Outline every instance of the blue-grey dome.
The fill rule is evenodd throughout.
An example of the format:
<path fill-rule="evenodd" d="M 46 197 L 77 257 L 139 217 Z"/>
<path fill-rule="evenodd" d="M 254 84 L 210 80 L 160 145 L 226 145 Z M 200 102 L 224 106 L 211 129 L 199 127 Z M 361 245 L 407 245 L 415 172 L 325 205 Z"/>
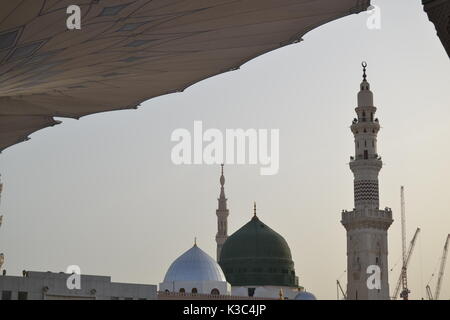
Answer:
<path fill-rule="evenodd" d="M 184 253 L 172 263 L 167 272 L 164 279 L 164 282 L 184 281 L 226 281 L 226 280 L 221 268 L 216 261 L 196 245 L 193 246 L 193 247 Z"/>
<path fill-rule="evenodd" d="M 296 295 L 294 299 L 295 300 L 317 300 L 316 298 L 312 293 L 304 291 L 302 291 Z"/>

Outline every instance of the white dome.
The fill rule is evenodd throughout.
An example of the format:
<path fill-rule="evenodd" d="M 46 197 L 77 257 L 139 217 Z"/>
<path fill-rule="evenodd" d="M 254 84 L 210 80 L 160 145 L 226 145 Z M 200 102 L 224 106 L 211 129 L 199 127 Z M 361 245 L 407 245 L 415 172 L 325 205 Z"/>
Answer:
<path fill-rule="evenodd" d="M 193 247 L 184 253 L 173 262 L 165 275 L 164 282 L 193 281 L 226 281 L 225 277 L 218 263 L 195 244 Z"/>
<path fill-rule="evenodd" d="M 294 299 L 295 300 L 317 300 L 316 298 L 312 293 L 304 291 L 302 291 L 296 295 Z"/>

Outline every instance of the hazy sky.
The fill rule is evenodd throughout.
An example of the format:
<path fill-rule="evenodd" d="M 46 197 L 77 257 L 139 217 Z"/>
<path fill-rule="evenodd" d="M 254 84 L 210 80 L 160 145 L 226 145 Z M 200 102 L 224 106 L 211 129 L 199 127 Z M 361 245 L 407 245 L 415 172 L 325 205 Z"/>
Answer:
<path fill-rule="evenodd" d="M 205 128 L 249 128 L 280 129 L 280 170 L 276 176 L 260 176 L 259 166 L 235 165 L 225 166 L 226 182 L 225 189 L 230 210 L 229 229 L 233 233 L 251 218 L 253 200 L 257 201 L 259 218 L 286 238 L 291 248 L 300 284 L 322 299 L 336 299 L 336 280 L 346 268 L 346 231 L 340 223 L 341 209 L 353 209 L 353 177 L 347 163 L 354 150 L 353 139 L 349 127 L 355 115 L 356 97 L 361 79 L 361 60 L 368 61 L 368 75 L 382 127 L 379 136 L 379 153 L 383 156 L 384 166 L 380 174 L 380 207 L 392 207 L 395 221 L 389 231 L 389 267 L 399 262 L 401 251 L 400 216 L 400 185 L 405 185 L 408 240 L 417 226 L 423 228 L 408 271 L 412 299 L 425 296 L 425 287 L 441 256 L 445 238 L 450 231 L 450 107 L 450 68 L 449 59 L 419 1 L 401 0 L 372 1 L 381 7 L 381 30 L 369 30 L 366 26 L 367 14 L 352 15 L 317 28 L 303 37 L 305 41 L 268 53 L 243 65 L 240 70 L 213 77 L 188 88 L 185 92 L 159 97 L 146 102 L 136 111 L 119 111 L 89 116 L 78 120 L 63 119 L 64 124 L 34 133 L 30 141 L 9 148 L 0 155 L 0 170 L 4 187 L 0 211 L 4 216 L 4 223 L 0 230 L 0 252 L 5 252 L 8 274 L 20 274 L 22 270 L 63 271 L 71 264 L 79 265 L 84 274 L 110 275 L 114 281 L 159 284 L 172 261 L 191 246 L 196 236 L 200 247 L 215 258 L 216 214 L 220 167 L 204 165 L 176 166 L 170 161 L 172 130 L 179 128 L 192 129 L 194 120 L 202 120 Z M 448 267 L 441 294 L 442 299 L 450 299 L 450 267 Z M 391 292 L 397 280 L 400 270 L 399 263 L 390 275 Z M 346 284 L 345 274 L 340 280 Z"/>

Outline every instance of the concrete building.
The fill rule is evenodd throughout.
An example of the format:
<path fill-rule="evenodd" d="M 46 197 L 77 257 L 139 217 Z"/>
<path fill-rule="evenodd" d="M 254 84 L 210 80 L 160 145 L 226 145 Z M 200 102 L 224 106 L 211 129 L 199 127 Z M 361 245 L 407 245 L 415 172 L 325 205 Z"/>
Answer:
<path fill-rule="evenodd" d="M 122 283 L 111 282 L 111 277 L 107 276 L 80 275 L 80 284 L 79 289 L 69 289 L 68 283 L 76 283 L 72 281 L 74 274 L 43 272 L 36 272 L 28 271 L 23 273 L 23 277 L 17 276 L 0 276 L 0 288 L 1 300 L 155 300 L 157 297 L 157 289 L 156 285 Z"/>
<path fill-rule="evenodd" d="M 354 176 L 354 209 L 350 211 L 343 211 L 341 221 L 347 232 L 347 300 L 389 300 L 388 265 L 388 246 L 387 231 L 392 222 L 392 211 L 388 208 L 379 210 L 379 193 L 378 174 L 382 167 L 382 161 L 377 151 L 377 135 L 380 129 L 379 121 L 375 116 L 376 108 L 373 102 L 373 94 L 370 90 L 370 85 L 367 81 L 366 70 L 367 63 L 363 62 L 363 78 L 358 95 L 358 105 L 355 110 L 357 115 L 351 126 L 351 130 L 354 135 L 355 151 L 355 156 L 350 157 L 350 168 Z M 374 270 L 379 270 L 380 287 L 376 288 L 369 287 L 367 280 Z"/>
<path fill-rule="evenodd" d="M 0 254 L 0 272 L 2 269 L 2 267 L 4 263 L 4 255 L 1 251 Z M 1 196 L 3 188 L 3 184 L 1 182 L 1 174 L 0 176 L 0 205 L 1 203 Z M 0 227 L 1 227 L 3 220 L 3 216 L 0 210 Z M 1 209 L 1 205 L 0 207 Z"/>

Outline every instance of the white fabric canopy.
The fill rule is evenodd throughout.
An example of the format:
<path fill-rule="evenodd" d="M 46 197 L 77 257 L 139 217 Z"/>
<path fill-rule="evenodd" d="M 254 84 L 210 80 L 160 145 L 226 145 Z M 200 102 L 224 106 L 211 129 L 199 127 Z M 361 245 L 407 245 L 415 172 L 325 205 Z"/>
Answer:
<path fill-rule="evenodd" d="M 27 139 L 28 135 L 37 130 L 56 124 L 53 116 L 77 118 L 99 112 L 137 107 L 143 101 L 160 95 L 181 91 L 200 80 L 235 69 L 250 59 L 277 48 L 299 41 L 306 32 L 329 21 L 366 10 L 370 4 L 369 0 L 148 0 L 16 0 L 0 2 L 0 150 Z M 73 4 L 79 5 L 82 13 L 81 30 L 68 30 L 66 26 L 67 7 Z"/>

